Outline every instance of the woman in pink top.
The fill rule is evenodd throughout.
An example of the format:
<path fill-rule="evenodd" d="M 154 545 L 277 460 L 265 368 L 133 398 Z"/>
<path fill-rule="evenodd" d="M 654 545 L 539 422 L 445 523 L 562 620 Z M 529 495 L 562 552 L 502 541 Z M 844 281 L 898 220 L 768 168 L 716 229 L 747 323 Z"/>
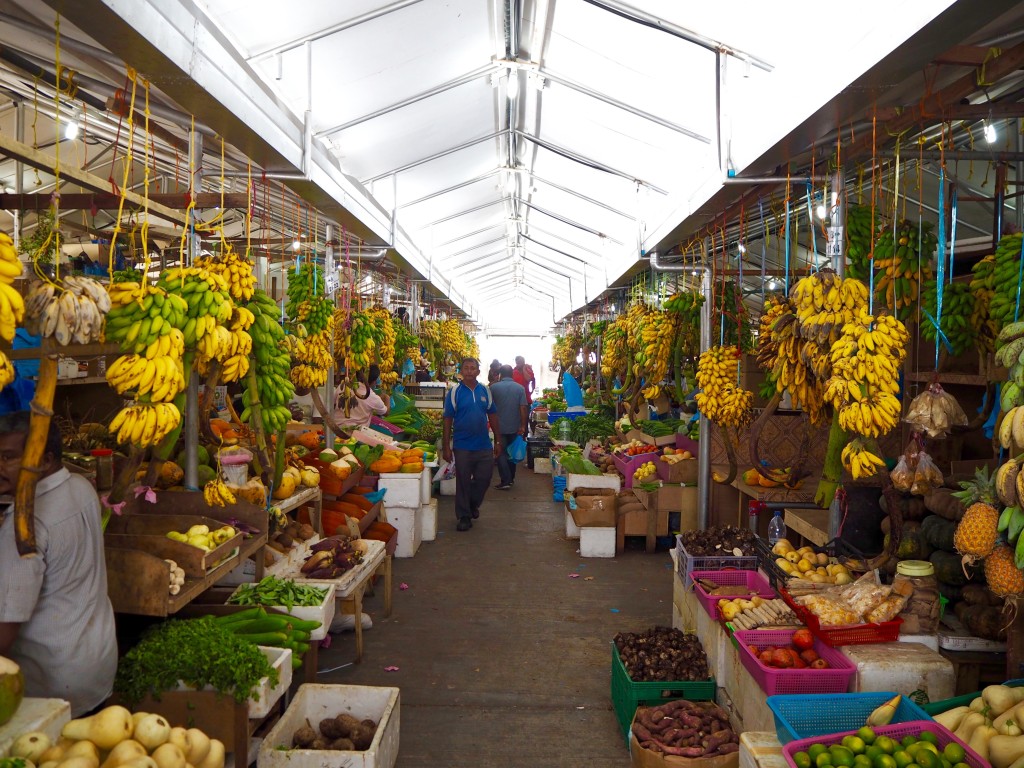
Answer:
<path fill-rule="evenodd" d="M 535 376 L 532 367 L 526 364 L 524 357 L 518 355 L 515 359 L 516 364 L 513 373 L 513 380 L 523 386 L 526 391 L 527 405 L 532 404 L 532 394 L 535 388 Z"/>
<path fill-rule="evenodd" d="M 335 405 L 334 421 L 338 426 L 352 430 L 361 427 L 369 427 L 373 416 L 377 415 L 382 417 L 388 413 L 390 407 L 379 395 L 372 390 L 371 384 L 377 382 L 380 374 L 379 367 L 373 363 L 366 372 L 360 372 L 357 376 L 358 383 L 356 388 L 357 396 L 350 399 L 347 416 L 345 412 L 345 404 L 340 402 Z"/>

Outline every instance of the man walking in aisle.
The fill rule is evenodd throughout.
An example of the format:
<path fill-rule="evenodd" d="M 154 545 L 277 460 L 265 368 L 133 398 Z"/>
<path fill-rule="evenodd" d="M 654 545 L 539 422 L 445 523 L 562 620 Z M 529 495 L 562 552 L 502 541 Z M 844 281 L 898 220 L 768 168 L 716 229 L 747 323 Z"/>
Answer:
<path fill-rule="evenodd" d="M 528 407 L 532 402 L 532 395 L 535 390 L 536 383 L 534 371 L 531 366 L 527 365 L 523 356 L 516 356 L 515 361 L 516 365 L 514 370 L 513 377 L 514 381 L 520 384 L 525 390 Z"/>
<path fill-rule="evenodd" d="M 472 526 L 472 520 L 479 517 L 479 511 L 493 474 L 494 459 L 501 451 L 500 429 L 496 410 L 489 389 L 477 380 L 480 371 L 479 362 L 474 358 L 465 358 L 461 365 L 462 381 L 447 391 L 444 402 L 442 449 L 443 458 L 450 462 L 454 459 L 456 471 L 456 488 L 455 509 L 458 520 L 457 531 L 468 531 Z M 495 437 L 493 448 L 488 433 L 488 424 Z"/>
<path fill-rule="evenodd" d="M 526 436 L 528 425 L 528 408 L 525 388 L 513 379 L 513 367 L 507 364 L 500 367 L 500 379 L 490 386 L 492 396 L 497 412 L 500 431 L 501 450 L 497 458 L 500 483 L 497 490 L 508 490 L 515 480 L 516 464 L 511 461 L 508 454 L 508 448 L 517 436 Z"/>

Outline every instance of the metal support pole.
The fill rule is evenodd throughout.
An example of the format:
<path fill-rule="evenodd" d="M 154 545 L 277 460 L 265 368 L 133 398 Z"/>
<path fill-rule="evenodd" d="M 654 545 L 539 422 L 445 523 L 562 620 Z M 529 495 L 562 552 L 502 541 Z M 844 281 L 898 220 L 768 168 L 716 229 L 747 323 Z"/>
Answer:
<path fill-rule="evenodd" d="M 184 484 L 187 489 L 194 490 L 198 489 L 198 460 L 199 412 L 198 408 L 199 396 L 199 376 L 197 371 L 193 370 L 190 375 L 186 398 L 183 433 L 185 442 Z M 190 161 L 193 183 L 193 190 L 201 190 L 202 176 L 203 135 L 191 130 L 189 137 L 191 146 Z M 196 214 L 194 209 L 189 213 L 190 219 L 188 225 L 191 230 L 188 239 L 188 265 L 182 266 L 191 266 L 199 252 L 199 239 L 195 232 L 194 225 Z"/>
<path fill-rule="evenodd" d="M 702 413 L 700 417 L 698 461 L 698 529 L 703 530 L 707 529 L 710 512 L 711 478 L 711 465 L 710 456 L 711 448 L 710 423 L 706 415 Z M 701 351 L 707 350 L 711 347 L 712 307 L 713 303 L 711 269 L 703 266 L 701 287 L 704 298 L 701 319 Z"/>
<path fill-rule="evenodd" d="M 325 278 L 328 270 L 335 271 L 336 267 L 334 259 L 334 225 L 327 223 L 325 227 Z M 324 389 L 323 401 L 327 409 L 334 409 L 334 367 L 333 363 L 328 368 Z M 334 448 L 333 435 L 328 418 L 324 420 L 324 427 L 325 445 L 329 450 Z M 335 349 L 337 328 L 332 324 L 331 348 L 332 352 L 331 358 L 333 362 L 333 351 Z M 335 302 L 335 295 L 330 298 Z"/>
<path fill-rule="evenodd" d="M 25 123 L 25 108 L 23 102 L 17 102 L 15 106 L 16 134 L 17 141 L 24 143 Z M 21 195 L 24 191 L 23 180 L 24 166 L 20 159 L 15 161 L 15 193 Z M 15 248 L 20 245 L 22 220 L 20 210 L 12 211 L 14 228 L 13 237 Z"/>
<path fill-rule="evenodd" d="M 836 202 L 830 209 L 831 235 L 838 241 L 833 244 L 833 254 L 832 265 L 839 277 L 843 278 L 845 274 L 846 248 L 846 239 L 845 235 L 846 217 L 845 182 L 841 167 L 837 167 L 832 179 L 832 187 L 833 193 L 836 197 Z M 837 498 L 833 498 L 829 508 L 828 528 L 830 540 L 835 538 L 838 534 L 842 516 L 840 505 Z"/>

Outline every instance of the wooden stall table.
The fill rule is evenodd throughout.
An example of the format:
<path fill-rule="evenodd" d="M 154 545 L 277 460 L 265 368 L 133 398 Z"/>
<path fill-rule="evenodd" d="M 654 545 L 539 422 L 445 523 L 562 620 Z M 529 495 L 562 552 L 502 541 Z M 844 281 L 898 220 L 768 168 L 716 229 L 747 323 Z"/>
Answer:
<path fill-rule="evenodd" d="M 829 510 L 823 509 L 784 509 L 784 522 L 788 531 L 794 531 L 808 541 L 817 546 L 823 546 L 833 538 L 828 535 L 829 521 Z"/>
<path fill-rule="evenodd" d="M 1007 654 L 999 652 L 965 651 L 956 651 L 940 648 L 938 653 L 953 665 L 956 683 L 955 696 L 973 693 L 983 689 L 988 685 L 1001 683 L 1007 679 Z"/>
<path fill-rule="evenodd" d="M 307 504 L 311 504 L 310 521 L 314 530 L 322 534 L 321 522 L 322 518 L 322 495 L 320 487 L 305 487 L 288 497 L 274 503 L 281 511 L 287 513 Z"/>

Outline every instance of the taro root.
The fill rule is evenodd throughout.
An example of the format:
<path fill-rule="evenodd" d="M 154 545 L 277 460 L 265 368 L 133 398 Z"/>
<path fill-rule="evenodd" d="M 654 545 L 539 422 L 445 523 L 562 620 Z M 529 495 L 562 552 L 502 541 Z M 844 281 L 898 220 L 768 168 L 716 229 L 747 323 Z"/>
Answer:
<path fill-rule="evenodd" d="M 330 746 L 330 750 L 341 751 L 353 751 L 355 748 L 353 742 L 348 738 L 338 738 Z"/>
<path fill-rule="evenodd" d="M 327 741 L 320 737 L 318 737 L 306 748 L 310 749 L 319 750 L 323 750 L 328 749 L 329 745 L 332 742 Z"/>
<path fill-rule="evenodd" d="M 319 722 L 319 730 L 325 740 L 330 741 L 343 737 L 347 735 L 335 718 L 325 718 Z"/>
<path fill-rule="evenodd" d="M 297 747 L 303 748 L 307 747 L 317 739 L 317 734 L 310 726 L 306 725 L 297 729 L 293 736 L 293 745 Z"/>
<path fill-rule="evenodd" d="M 695 635 L 688 635 L 677 629 L 665 627 L 655 627 L 643 633 L 618 633 L 614 639 L 621 660 L 632 681 L 637 682 L 687 681 L 707 680 L 710 676 L 706 654 Z"/>
<path fill-rule="evenodd" d="M 377 727 L 377 723 L 373 720 L 368 718 L 361 721 L 362 724 L 375 731 Z"/>
<path fill-rule="evenodd" d="M 681 542 L 688 555 L 702 557 L 713 556 L 732 557 L 738 554 L 732 550 L 739 550 L 743 556 L 753 556 L 757 554 L 755 547 L 755 535 L 749 529 L 732 526 L 712 527 L 705 530 L 692 530 L 684 532 L 680 535 Z"/>
<path fill-rule="evenodd" d="M 348 736 L 357 728 L 361 725 L 359 720 L 350 714 L 346 713 L 338 714 L 335 719 L 337 723 L 342 736 Z"/>
<path fill-rule="evenodd" d="M 356 728 L 351 731 L 349 737 L 357 750 L 366 750 L 372 743 L 374 736 L 374 731 L 360 723 Z"/>

